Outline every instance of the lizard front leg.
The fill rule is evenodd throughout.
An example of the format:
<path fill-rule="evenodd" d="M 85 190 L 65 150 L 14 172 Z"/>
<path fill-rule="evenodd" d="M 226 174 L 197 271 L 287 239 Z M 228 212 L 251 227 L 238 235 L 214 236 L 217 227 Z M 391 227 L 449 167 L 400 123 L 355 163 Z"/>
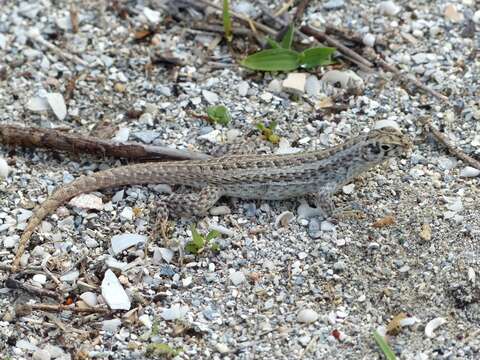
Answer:
<path fill-rule="evenodd" d="M 159 234 L 164 240 L 168 239 L 167 233 L 168 231 L 168 220 L 171 215 L 176 216 L 185 216 L 192 217 L 206 214 L 209 209 L 218 201 L 223 194 L 222 190 L 218 187 L 210 185 L 204 188 L 199 192 L 183 194 L 172 194 L 164 197 L 158 202 L 157 219 L 154 234 Z"/>

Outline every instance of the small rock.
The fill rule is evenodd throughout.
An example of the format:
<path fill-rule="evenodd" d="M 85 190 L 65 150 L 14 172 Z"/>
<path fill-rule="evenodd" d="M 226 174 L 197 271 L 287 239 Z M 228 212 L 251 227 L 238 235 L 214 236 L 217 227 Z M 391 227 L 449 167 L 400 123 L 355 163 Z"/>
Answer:
<path fill-rule="evenodd" d="M 116 134 L 115 135 L 112 139 L 112 141 L 122 143 L 128 141 L 129 135 L 130 133 L 130 129 L 126 127 L 120 127 Z"/>
<path fill-rule="evenodd" d="M 305 90 L 308 96 L 313 97 L 314 97 L 318 96 L 321 90 L 321 83 L 315 75 L 311 75 L 307 77 L 305 84 Z"/>
<path fill-rule="evenodd" d="M 282 90 L 282 85 L 281 81 L 277 79 L 274 79 L 268 84 L 267 89 L 269 91 L 275 93 L 280 93 Z"/>
<path fill-rule="evenodd" d="M 477 24 L 480 24 L 480 10 L 477 10 L 474 14 L 472 18 L 473 22 Z"/>
<path fill-rule="evenodd" d="M 325 73 L 322 77 L 321 81 L 331 85 L 335 87 L 338 83 L 342 89 L 363 89 L 364 85 L 363 79 L 361 78 L 351 70 L 340 71 L 338 70 L 330 70 Z"/>
<path fill-rule="evenodd" d="M 330 0 L 323 4 L 323 8 L 327 10 L 333 10 L 342 8 L 344 5 L 344 0 Z"/>
<path fill-rule="evenodd" d="M 220 131 L 218 130 L 213 130 L 204 135 L 198 136 L 198 139 L 203 140 L 205 140 L 214 144 L 218 144 L 222 142 Z"/>
<path fill-rule="evenodd" d="M 32 359 L 35 360 L 50 360 L 51 358 L 51 356 L 49 352 L 45 350 L 41 349 L 36 349 L 32 356 Z"/>
<path fill-rule="evenodd" d="M 130 247 L 135 246 L 142 243 L 146 243 L 147 238 L 145 235 L 125 233 L 126 234 L 116 235 L 111 238 L 111 246 L 113 254 L 116 255 L 120 253 L 124 250 Z"/>
<path fill-rule="evenodd" d="M 101 285 L 102 295 L 103 298 L 109 307 L 113 310 L 130 310 L 131 304 L 130 300 L 128 296 L 120 282 L 114 273 L 109 269 L 105 273 L 104 278 Z"/>
<path fill-rule="evenodd" d="M 152 322 L 150 318 L 147 314 L 142 314 L 144 315 L 139 316 L 138 320 L 148 329 L 151 329 L 152 327 Z"/>
<path fill-rule="evenodd" d="M 230 350 L 226 344 L 221 343 L 217 343 L 215 346 L 216 349 L 219 353 L 224 354 L 229 353 L 230 351 Z"/>
<path fill-rule="evenodd" d="M 264 92 L 258 97 L 264 101 L 268 103 L 273 99 L 273 95 L 269 92 Z"/>
<path fill-rule="evenodd" d="M 388 120 L 380 120 L 376 122 L 375 123 L 373 129 L 379 129 L 387 127 L 390 127 L 396 129 L 400 131 L 401 130 L 399 125 L 396 121 L 386 119 Z"/>
<path fill-rule="evenodd" d="M 391 16 L 393 16 L 397 14 L 401 11 L 401 8 L 396 4 L 392 1 L 382 1 L 378 6 L 380 13 Z"/>
<path fill-rule="evenodd" d="M 6 160 L 2 158 L 0 158 L 0 178 L 5 178 L 8 176 L 9 172 L 9 168 L 8 164 Z"/>
<path fill-rule="evenodd" d="M 59 120 L 64 120 L 67 114 L 67 110 L 64 99 L 62 94 L 58 93 L 47 93 L 46 95 L 46 99 L 51 109 L 56 116 Z"/>
<path fill-rule="evenodd" d="M 376 38 L 375 35 L 368 33 L 363 36 L 362 41 L 366 46 L 373 47 L 375 43 Z"/>
<path fill-rule="evenodd" d="M 112 319 L 110 320 L 104 320 L 102 323 L 102 330 L 103 330 L 109 333 L 115 333 L 120 325 L 121 325 L 121 320 L 119 319 Z"/>
<path fill-rule="evenodd" d="M 88 306 L 92 307 L 96 306 L 98 303 L 97 295 L 95 293 L 88 291 L 83 293 L 79 296 Z"/>
<path fill-rule="evenodd" d="M 343 186 L 342 189 L 342 191 L 343 193 L 349 195 L 347 194 L 352 194 L 354 191 L 355 185 L 356 184 L 352 183 L 351 184 Z"/>
<path fill-rule="evenodd" d="M 122 189 L 115 193 L 111 200 L 113 202 L 111 203 L 116 203 L 122 200 L 124 195 L 124 190 Z"/>
<path fill-rule="evenodd" d="M 336 228 L 334 224 L 333 224 L 328 221 L 322 221 L 321 224 L 321 231 L 326 231 L 330 232 L 331 231 L 335 231 Z"/>
<path fill-rule="evenodd" d="M 246 280 L 246 278 L 243 272 L 239 271 L 231 271 L 229 277 L 233 285 L 237 286 L 242 283 Z"/>
<path fill-rule="evenodd" d="M 145 17 L 151 24 L 156 25 L 160 22 L 161 18 L 161 13 L 157 11 L 151 9 L 147 7 L 144 7 L 143 12 L 143 14 Z"/>
<path fill-rule="evenodd" d="M 427 324 L 425 327 L 425 334 L 428 338 L 432 338 L 435 336 L 434 331 L 440 326 L 446 323 L 448 321 L 443 318 L 439 317 L 438 317 L 427 323 Z"/>
<path fill-rule="evenodd" d="M 276 217 L 275 223 L 275 227 L 277 228 L 282 227 L 286 228 L 291 221 L 294 217 L 294 215 L 292 212 L 288 211 L 284 211 Z"/>
<path fill-rule="evenodd" d="M 213 216 L 218 216 L 231 214 L 231 209 L 227 206 L 218 206 L 216 207 L 212 207 L 209 211 L 209 213 Z"/>
<path fill-rule="evenodd" d="M 459 22 L 463 20 L 464 18 L 463 14 L 457 10 L 456 6 L 453 4 L 447 4 L 444 9 L 444 14 L 445 18 L 453 22 Z"/>
<path fill-rule="evenodd" d="M 120 216 L 120 218 L 124 220 L 131 221 L 133 218 L 134 213 L 132 208 L 127 206 L 122 211 L 119 216 Z"/>
<path fill-rule="evenodd" d="M 305 90 L 305 86 L 307 77 L 307 73 L 289 73 L 286 78 L 282 83 L 282 87 L 284 91 L 292 93 L 301 95 L 303 94 Z"/>
<path fill-rule="evenodd" d="M 301 323 L 311 323 L 315 322 L 318 318 L 319 316 L 317 312 L 311 309 L 304 309 L 300 311 L 299 312 L 297 316 L 297 321 Z"/>
<path fill-rule="evenodd" d="M 208 90 L 202 90 L 202 94 L 205 100 L 211 105 L 212 105 L 216 104 L 219 100 L 219 98 L 217 94 Z"/>
<path fill-rule="evenodd" d="M 160 133 L 159 133 L 155 131 L 150 131 L 146 130 L 148 131 L 143 131 L 135 132 L 133 135 L 135 138 L 146 144 L 150 144 L 151 143 L 160 136 Z"/>
<path fill-rule="evenodd" d="M 43 285 L 45 284 L 47 279 L 45 274 L 37 274 L 32 277 L 32 279 L 33 281 L 41 285 Z"/>
<path fill-rule="evenodd" d="M 18 236 L 8 236 L 3 239 L 3 244 L 4 248 L 9 249 L 14 248 L 18 242 L 19 238 Z"/>
<path fill-rule="evenodd" d="M 80 274 L 78 270 L 72 270 L 65 274 L 60 277 L 60 280 L 66 282 L 73 283 L 78 279 Z"/>
<path fill-rule="evenodd" d="M 166 248 L 159 248 L 159 251 L 163 260 L 168 263 L 170 263 L 173 258 L 175 252 L 170 249 Z"/>
<path fill-rule="evenodd" d="M 421 238 L 426 241 L 430 241 L 431 239 L 431 228 L 429 224 L 423 224 L 421 227 L 420 233 L 419 234 L 420 238 Z"/>
<path fill-rule="evenodd" d="M 477 169 L 473 167 L 468 166 L 460 170 L 460 177 L 476 177 L 476 176 L 480 175 L 480 170 Z"/>
<path fill-rule="evenodd" d="M 30 111 L 37 112 L 42 112 L 46 111 L 50 109 L 50 107 L 45 97 L 44 97 L 37 96 L 32 98 L 27 102 L 26 106 Z"/>
<path fill-rule="evenodd" d="M 173 320 L 179 320 L 184 318 L 188 311 L 188 308 L 184 306 L 180 306 L 179 304 L 175 304 L 169 309 L 167 309 L 167 308 L 162 311 L 161 316 L 164 320 L 168 321 Z"/>
<path fill-rule="evenodd" d="M 86 193 L 88 194 L 82 194 L 77 196 L 70 200 L 69 205 L 83 209 L 103 210 L 104 206 L 101 198 L 93 194 L 92 194 Z"/>
<path fill-rule="evenodd" d="M 237 88 L 238 90 L 239 95 L 243 97 L 247 95 L 248 94 L 249 86 L 248 82 L 247 81 L 243 81 L 241 82 L 240 82 Z"/>

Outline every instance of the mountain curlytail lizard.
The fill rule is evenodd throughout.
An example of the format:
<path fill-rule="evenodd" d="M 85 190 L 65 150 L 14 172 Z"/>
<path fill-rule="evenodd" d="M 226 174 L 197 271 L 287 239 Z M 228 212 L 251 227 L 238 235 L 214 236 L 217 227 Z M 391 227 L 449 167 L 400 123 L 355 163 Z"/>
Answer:
<path fill-rule="evenodd" d="M 184 185 L 201 190 L 196 193 L 167 195 L 159 205 L 159 221 L 165 227 L 170 214 L 195 215 L 205 214 L 222 196 L 250 199 L 280 200 L 305 195 L 312 195 L 316 205 L 330 215 L 333 209 L 331 197 L 338 189 L 362 173 L 389 158 L 400 155 L 410 148 L 410 141 L 399 130 L 387 127 L 357 136 L 340 145 L 326 149 L 283 155 L 235 155 L 209 159 L 157 163 L 146 163 L 124 166 L 98 172 L 91 175 L 81 177 L 59 188 L 40 205 L 36 208 L 21 237 L 16 255 L 13 262 L 12 271 L 17 270 L 21 258 L 35 229 L 45 217 L 52 213 L 61 205 L 77 195 L 101 189 L 136 184 L 163 183 L 175 185 Z"/>

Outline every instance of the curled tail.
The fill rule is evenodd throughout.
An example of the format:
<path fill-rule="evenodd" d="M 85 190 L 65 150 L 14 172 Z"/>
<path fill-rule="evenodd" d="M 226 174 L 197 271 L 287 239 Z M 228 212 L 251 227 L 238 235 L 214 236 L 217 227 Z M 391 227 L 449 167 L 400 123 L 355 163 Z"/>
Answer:
<path fill-rule="evenodd" d="M 150 171 L 151 164 L 145 163 L 143 164 L 131 165 L 98 172 L 89 176 L 83 176 L 66 185 L 59 188 L 45 201 L 35 209 L 20 239 L 19 244 L 12 266 L 12 272 L 16 271 L 19 266 L 21 257 L 28 245 L 30 238 L 35 230 L 47 216 L 55 211 L 60 206 L 68 201 L 75 196 L 105 188 L 119 186 L 129 184 L 139 184 L 148 183 L 153 181 L 151 170 Z M 164 176 L 158 176 L 158 180 L 163 180 Z"/>

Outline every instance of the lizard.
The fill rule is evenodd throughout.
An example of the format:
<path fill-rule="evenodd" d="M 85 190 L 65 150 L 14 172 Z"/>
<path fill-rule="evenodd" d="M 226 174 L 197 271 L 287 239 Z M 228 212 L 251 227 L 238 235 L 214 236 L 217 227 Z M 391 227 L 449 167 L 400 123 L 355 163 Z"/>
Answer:
<path fill-rule="evenodd" d="M 43 219 L 72 198 L 81 194 L 102 189 L 137 184 L 163 183 L 173 185 L 183 185 L 201 190 L 185 194 L 171 194 L 164 197 L 158 205 L 158 222 L 164 229 L 171 214 L 192 216 L 203 215 L 223 196 L 248 199 L 280 200 L 308 195 L 314 199 L 314 203 L 327 215 L 331 215 L 334 208 L 332 200 L 333 194 L 344 185 L 368 170 L 390 158 L 406 153 L 411 147 L 411 141 L 401 131 L 392 127 L 384 127 L 357 136 L 339 145 L 321 150 L 313 150 L 291 154 L 263 155 L 232 155 L 202 160 L 194 160 L 163 162 L 151 162 L 122 166 L 82 176 L 71 182 L 58 188 L 41 204 L 36 207 L 21 236 L 12 267 L 12 273 L 18 269 L 21 257 L 28 245 L 30 238 Z"/>

